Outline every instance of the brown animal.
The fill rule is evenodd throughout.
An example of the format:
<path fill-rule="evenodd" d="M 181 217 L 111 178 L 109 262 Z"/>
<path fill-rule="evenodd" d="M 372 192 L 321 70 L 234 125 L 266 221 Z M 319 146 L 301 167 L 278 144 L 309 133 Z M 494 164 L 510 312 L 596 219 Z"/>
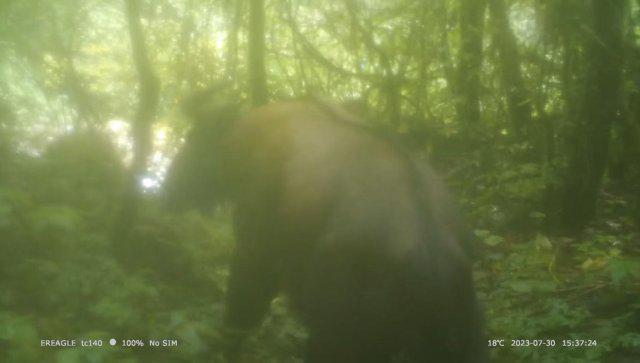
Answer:
<path fill-rule="evenodd" d="M 482 333 L 482 317 L 476 302 L 469 263 L 459 244 L 461 232 L 444 190 L 430 169 L 411 160 L 397 145 L 367 129 L 338 107 L 315 101 L 278 102 L 255 110 L 239 120 L 231 109 L 223 109 L 213 116 L 213 122 L 201 122 L 195 126 L 181 153 L 177 156 L 166 183 L 167 195 L 174 205 L 210 207 L 222 196 L 236 203 L 235 226 L 237 245 L 228 285 L 226 324 L 230 330 L 248 330 L 259 324 L 267 312 L 271 301 L 279 291 L 288 294 L 310 332 L 305 360 L 309 362 L 388 362 L 395 358 L 411 362 L 482 362 L 488 360 Z"/>

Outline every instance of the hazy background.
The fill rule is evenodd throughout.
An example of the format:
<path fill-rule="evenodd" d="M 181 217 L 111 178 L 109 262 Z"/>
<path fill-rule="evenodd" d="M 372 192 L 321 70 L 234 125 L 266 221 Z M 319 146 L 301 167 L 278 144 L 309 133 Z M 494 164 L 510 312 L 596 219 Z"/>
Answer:
<path fill-rule="evenodd" d="M 191 125 L 181 109 L 196 93 L 226 80 L 233 98 L 246 100 L 246 106 L 314 94 L 345 104 L 372 127 L 397 139 L 419 158 L 429 158 L 459 200 L 477 236 L 475 271 L 479 294 L 485 308 L 490 339 L 559 339 L 557 348 L 493 348 L 496 362 L 635 362 L 640 360 L 640 3 L 636 0 L 127 0 L 5 0 L 0 5 L 0 360 L 78 362 L 199 361 L 220 358 L 220 322 L 228 262 L 233 244 L 228 208 L 222 206 L 214 218 L 193 212 L 174 216 L 160 209 L 157 201 L 165 171 Z M 276 299 L 271 315 L 250 343 L 250 357 L 258 362 L 298 362 L 305 333 L 286 308 L 286 299 Z M 111 339 L 178 338 L 178 348 L 40 348 L 40 339 Z M 562 339 L 598 339 L 595 347 L 562 348 Z M 191 111 L 204 105 L 188 104 Z"/>

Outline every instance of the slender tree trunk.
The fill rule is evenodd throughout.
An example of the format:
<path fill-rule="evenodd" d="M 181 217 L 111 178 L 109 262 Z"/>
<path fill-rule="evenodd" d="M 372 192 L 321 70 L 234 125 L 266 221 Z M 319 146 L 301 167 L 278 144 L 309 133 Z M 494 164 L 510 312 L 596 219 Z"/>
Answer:
<path fill-rule="evenodd" d="M 192 82 L 193 78 L 191 74 L 192 70 L 190 66 L 192 58 L 191 47 L 191 36 L 194 30 L 195 25 L 192 13 L 193 9 L 193 0 L 187 0 L 185 4 L 185 10 L 182 21 L 178 46 L 180 50 L 180 56 L 176 64 L 176 83 L 178 86 L 178 92 L 181 93 L 193 90 L 193 86 Z"/>
<path fill-rule="evenodd" d="M 249 84 L 252 103 L 255 107 L 267 103 L 268 94 L 266 81 L 265 58 L 265 17 L 264 0 L 250 0 L 249 48 L 248 61 Z"/>
<path fill-rule="evenodd" d="M 637 40 L 632 27 L 627 33 L 625 40 L 625 71 L 624 78 L 628 80 L 625 89 L 626 106 L 619 122 L 614 127 L 614 134 L 617 138 L 617 143 L 618 147 L 612 151 L 608 172 L 609 176 L 614 183 L 622 189 L 626 191 L 634 189 L 635 184 L 640 183 L 640 179 L 636 179 L 636 169 L 640 168 L 640 47 L 636 46 Z"/>
<path fill-rule="evenodd" d="M 77 112 L 76 127 L 81 126 L 97 126 L 101 120 L 101 118 L 95 107 L 95 99 L 83 84 L 83 82 L 75 66 L 75 62 L 68 53 L 63 60 L 66 69 L 65 74 L 64 84 L 71 100 L 75 103 Z"/>
<path fill-rule="evenodd" d="M 359 40 L 365 45 L 368 50 L 377 55 L 383 70 L 383 75 L 379 81 L 380 90 L 384 98 L 384 118 L 392 124 L 402 118 L 400 90 L 402 85 L 401 80 L 404 76 L 401 71 L 394 71 L 391 57 L 384 49 L 377 44 L 371 32 L 360 23 L 361 14 L 360 7 L 357 1 L 353 0 L 345 0 L 346 9 L 349 13 L 350 17 L 350 24 L 354 33 L 359 34 L 359 37 L 354 37 L 354 39 Z"/>
<path fill-rule="evenodd" d="M 458 60 L 456 89 L 457 93 L 456 105 L 457 115 L 461 125 L 477 124 L 480 120 L 480 74 L 483 56 L 484 15 L 486 4 L 485 0 L 460 0 L 460 12 L 459 16 L 460 32 L 460 47 Z"/>
<path fill-rule="evenodd" d="M 634 199 L 634 211 L 637 225 L 640 226 L 640 46 L 635 45 L 638 41 L 637 36 L 631 44 L 634 45 L 630 53 L 632 81 L 633 82 L 629 96 L 627 117 L 625 121 L 623 152 L 624 164 L 623 187 L 631 193 Z"/>
<path fill-rule="evenodd" d="M 549 94 L 548 87 L 543 86 L 548 82 L 547 80 L 551 67 L 549 63 L 545 58 L 548 53 L 548 49 L 546 45 L 544 45 L 542 54 L 545 56 L 540 57 L 538 64 L 539 70 L 538 85 L 535 97 L 535 104 L 536 112 L 542 128 L 541 137 L 542 141 L 540 142 L 542 154 L 544 158 L 544 163 L 548 166 L 550 166 L 556 155 L 556 139 L 554 119 L 546 110 L 546 106 L 548 102 Z"/>
<path fill-rule="evenodd" d="M 386 117 L 391 124 L 397 123 L 402 117 L 401 110 L 400 85 L 398 81 L 394 75 L 391 75 L 384 78 L 382 82 L 382 90 L 386 97 L 385 98 L 386 103 L 385 105 Z"/>
<path fill-rule="evenodd" d="M 67 27 L 63 27 L 58 19 L 54 17 L 52 21 L 54 29 L 51 35 L 53 53 L 54 53 L 64 68 L 63 86 L 70 99 L 75 105 L 75 110 L 77 114 L 75 121 L 76 128 L 86 126 L 96 126 L 101 118 L 95 106 L 97 101 L 91 93 L 85 86 L 81 76 L 76 67 L 74 58 L 73 39 L 73 34 L 69 35 L 69 39 L 63 39 L 64 35 L 70 33 Z M 62 21 L 73 26 L 75 25 L 74 16 L 68 14 Z"/>
<path fill-rule="evenodd" d="M 494 26 L 493 33 L 493 39 L 499 55 L 498 64 L 500 69 L 502 86 L 503 86 L 506 98 L 509 117 L 517 140 L 522 141 L 527 135 L 532 123 L 531 100 L 527 91 L 524 85 L 517 42 L 509 23 L 508 10 L 503 0 L 489 0 L 489 7 L 492 21 Z"/>
<path fill-rule="evenodd" d="M 618 115 L 620 108 L 621 69 L 622 28 L 625 0 L 592 0 L 590 4 L 592 23 L 591 28 L 593 33 L 587 41 L 586 47 L 588 64 L 585 69 L 585 90 L 575 132 L 576 140 L 570 160 L 562 202 L 561 219 L 562 226 L 568 233 L 579 233 L 595 215 L 597 196 L 608 160 L 610 133 L 612 122 Z"/>
<path fill-rule="evenodd" d="M 0 98 L 0 185 L 9 177 L 9 170 L 11 167 L 13 157 L 13 147 L 11 131 L 14 125 L 14 116 L 8 102 Z"/>
<path fill-rule="evenodd" d="M 447 90 L 450 96 L 456 98 L 458 97 L 457 83 L 457 74 L 454 66 L 449 44 L 449 36 L 450 32 L 449 27 L 449 21 L 450 15 L 447 8 L 447 3 L 445 0 L 441 0 L 436 3 L 437 7 L 435 11 L 439 11 L 441 16 L 438 20 L 439 26 L 439 48 L 438 46 L 440 61 L 443 65 L 443 70 L 445 78 L 447 81 Z M 457 102 L 454 106 L 458 107 Z"/>
<path fill-rule="evenodd" d="M 146 47 L 144 34 L 142 29 L 138 4 L 138 0 L 127 0 L 127 14 L 130 37 L 134 63 L 139 79 L 139 103 L 133 120 L 132 131 L 134 142 L 134 155 L 132 165 L 133 174 L 139 175 L 143 173 L 146 166 L 147 159 L 151 150 L 151 127 L 154 120 L 159 98 L 159 90 L 160 86 L 159 81 L 153 70 Z"/>
<path fill-rule="evenodd" d="M 232 12 L 231 17 L 231 22 L 229 26 L 229 33 L 227 43 L 226 66 L 226 76 L 230 79 L 237 79 L 238 49 L 238 40 L 242 18 L 244 0 L 236 0 L 231 3 L 232 9 L 228 9 Z"/>
<path fill-rule="evenodd" d="M 133 159 L 120 213 L 116 217 L 113 239 L 116 255 L 125 259 L 130 258 L 128 254 L 131 250 L 126 241 L 130 230 L 137 216 L 139 200 L 140 181 L 145 171 L 152 144 L 151 126 L 154 120 L 158 102 L 160 84 L 154 72 L 146 49 L 145 40 L 140 20 L 140 13 L 138 0 L 125 0 L 126 12 L 133 58 L 139 81 L 139 103 L 131 127 L 133 139 Z"/>

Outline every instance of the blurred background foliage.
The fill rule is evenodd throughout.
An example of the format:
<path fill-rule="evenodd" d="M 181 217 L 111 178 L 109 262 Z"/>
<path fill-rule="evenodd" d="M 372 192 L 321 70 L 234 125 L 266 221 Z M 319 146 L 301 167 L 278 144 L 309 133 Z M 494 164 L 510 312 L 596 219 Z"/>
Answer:
<path fill-rule="evenodd" d="M 640 3 L 636 0 L 153 0 L 27 0 L 3 0 L 0 7 L 0 360 L 14 362 L 39 361 L 76 362 L 217 361 L 224 342 L 219 332 L 227 272 L 233 241 L 229 206 L 221 206 L 213 218 L 193 212 L 175 216 L 160 209 L 158 195 L 164 174 L 191 123 L 179 109 L 190 96 L 226 80 L 238 97 L 256 105 L 272 100 L 319 95 L 342 103 L 371 126 L 397 139 L 419 158 L 429 158 L 455 192 L 477 235 L 475 271 L 479 294 L 485 310 L 490 339 L 596 339 L 596 347 L 492 348 L 493 359 L 500 362 L 636 362 L 640 360 Z M 250 343 L 248 360 L 258 362 L 298 362 L 306 333 L 287 308 L 286 298 L 277 298 L 270 315 Z M 180 344 L 173 348 L 40 348 L 39 339 L 105 339 L 177 338 Z"/>

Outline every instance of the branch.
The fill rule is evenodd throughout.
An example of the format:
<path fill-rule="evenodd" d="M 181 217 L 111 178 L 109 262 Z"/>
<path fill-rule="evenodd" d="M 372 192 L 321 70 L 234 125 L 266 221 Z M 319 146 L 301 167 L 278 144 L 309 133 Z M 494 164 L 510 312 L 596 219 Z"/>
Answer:
<path fill-rule="evenodd" d="M 286 20 L 291 29 L 291 30 L 295 37 L 302 46 L 308 55 L 316 62 L 334 72 L 342 76 L 351 77 L 373 82 L 377 82 L 379 77 L 374 74 L 358 73 L 347 70 L 335 64 L 330 60 L 328 59 L 306 39 L 299 29 L 292 15 L 291 9 L 291 5 L 287 2 L 287 9 Z"/>
<path fill-rule="evenodd" d="M 151 133 L 150 129 L 158 103 L 159 95 L 159 81 L 155 75 L 146 48 L 144 36 L 140 20 L 140 13 L 138 5 L 138 0 L 126 0 L 126 12 L 130 36 L 133 60 L 139 79 L 140 86 L 139 95 L 139 104 L 132 125 L 132 132 L 134 140 L 134 153 L 132 165 L 132 174 L 136 176 L 142 173 L 146 164 L 146 160 L 151 148 Z"/>
<path fill-rule="evenodd" d="M 392 76 L 393 74 L 390 58 L 387 53 L 376 44 L 372 36 L 372 32 L 370 32 L 363 28 L 362 24 L 360 24 L 357 14 L 357 7 L 354 0 L 345 0 L 345 4 L 347 8 L 349 14 L 356 29 L 361 35 L 364 44 L 370 49 L 377 53 L 383 66 L 388 74 L 386 76 Z"/>

